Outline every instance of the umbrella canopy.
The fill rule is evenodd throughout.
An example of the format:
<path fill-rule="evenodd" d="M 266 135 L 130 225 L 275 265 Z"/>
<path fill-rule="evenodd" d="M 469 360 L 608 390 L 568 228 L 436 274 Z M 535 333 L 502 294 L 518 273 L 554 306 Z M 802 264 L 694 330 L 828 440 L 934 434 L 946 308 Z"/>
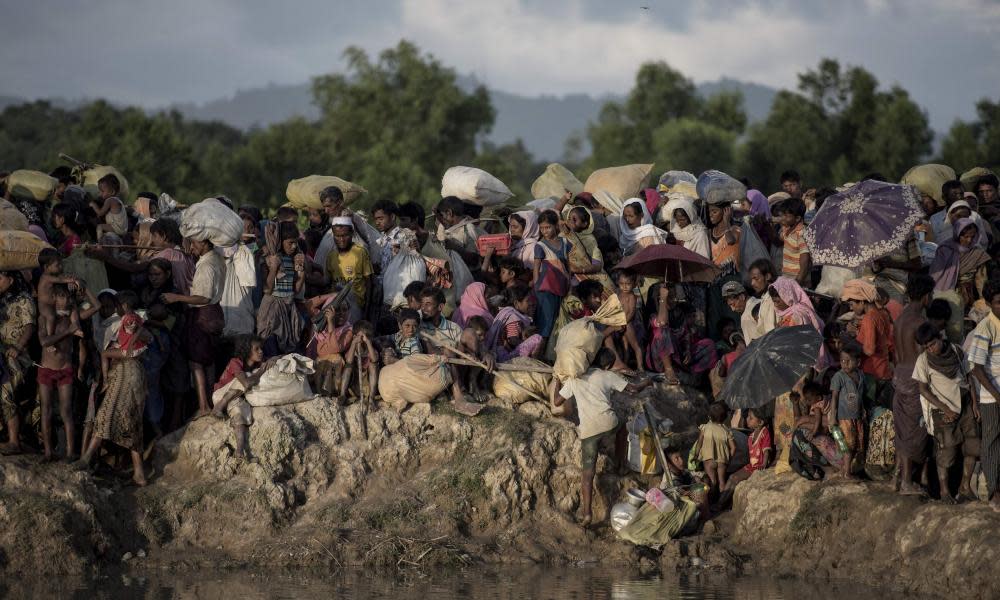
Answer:
<path fill-rule="evenodd" d="M 738 409 L 757 408 L 792 389 L 799 379 L 816 363 L 823 339 L 812 325 L 780 327 L 753 341 L 733 365 L 718 399 L 727 403 L 731 408 Z"/>
<path fill-rule="evenodd" d="M 813 260 L 818 264 L 855 268 L 881 258 L 902 247 L 923 215 L 920 192 L 912 186 L 892 184 L 873 180 L 865 180 L 839 193 L 829 196 L 803 233 Z"/>
<path fill-rule="evenodd" d="M 672 244 L 657 244 L 645 248 L 621 261 L 615 268 L 620 269 L 626 269 L 647 277 L 666 277 L 667 281 L 682 282 L 699 282 L 710 283 L 714 281 L 720 272 L 719 268 L 710 260 L 681 246 Z"/>

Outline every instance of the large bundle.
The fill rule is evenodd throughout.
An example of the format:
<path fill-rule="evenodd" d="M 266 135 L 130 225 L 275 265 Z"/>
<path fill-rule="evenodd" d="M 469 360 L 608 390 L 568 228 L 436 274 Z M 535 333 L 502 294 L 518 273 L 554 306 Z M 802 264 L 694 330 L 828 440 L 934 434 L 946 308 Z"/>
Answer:
<path fill-rule="evenodd" d="M 110 174 L 116 176 L 120 185 L 120 189 L 118 194 L 118 198 L 124 201 L 129 200 L 129 185 L 127 180 L 114 166 L 96 165 L 92 165 L 78 173 L 83 188 L 91 199 L 95 199 L 99 198 L 98 181 L 103 177 Z"/>
<path fill-rule="evenodd" d="M 308 376 L 314 373 L 312 359 L 293 353 L 281 357 L 262 374 L 258 384 L 252 387 L 245 395 L 246 401 L 252 406 L 257 407 L 282 405 L 312 399 L 314 395 L 308 381 Z"/>
<path fill-rule="evenodd" d="M 425 281 L 427 276 L 425 261 L 420 254 L 410 252 L 406 249 L 401 249 L 397 255 L 391 259 L 383 275 L 383 303 L 393 309 L 406 306 L 407 301 L 403 292 L 408 285 L 415 281 Z"/>
<path fill-rule="evenodd" d="M 681 183 L 685 183 L 693 185 L 697 184 L 697 178 L 692 173 L 685 171 L 671 170 L 664 173 L 660 176 L 657 188 L 659 192 L 667 192 L 674 191 L 674 187 Z"/>
<path fill-rule="evenodd" d="M 0 200 L 0 230 L 8 230 L 27 231 L 29 223 L 25 215 L 18 210 L 12 203 L 5 200 Z"/>
<path fill-rule="evenodd" d="M 534 181 L 531 187 L 532 197 L 537 199 L 548 198 L 561 198 L 568 189 L 574 196 L 584 191 L 584 185 L 576 178 L 574 174 L 559 163 L 551 163 L 546 168 L 545 172 Z"/>
<path fill-rule="evenodd" d="M 642 189 L 645 188 L 654 164 L 633 164 L 621 166 L 598 169 L 589 176 L 584 186 L 584 190 L 593 194 L 602 191 L 608 192 L 619 198 L 625 199 L 637 197 Z"/>
<path fill-rule="evenodd" d="M 48 201 L 53 195 L 58 184 L 58 180 L 42 172 L 30 170 L 15 170 L 7 176 L 5 183 L 10 198 L 33 200 L 41 202 Z"/>
<path fill-rule="evenodd" d="M 725 173 L 715 170 L 708 170 L 699 176 L 696 186 L 696 191 L 699 198 L 709 205 L 726 205 L 742 201 L 746 197 L 747 189 L 742 183 Z"/>
<path fill-rule="evenodd" d="M 545 398 L 552 375 L 543 372 L 525 371 L 504 371 L 502 375 L 494 376 L 493 392 L 498 398 L 509 401 L 516 406 L 530 399 L 529 391 Z M 532 367 L 548 367 L 545 363 L 529 357 L 515 357 L 505 364 Z"/>
<path fill-rule="evenodd" d="M 194 204 L 183 212 L 180 228 L 180 232 L 184 237 L 199 241 L 209 240 L 213 245 L 220 247 L 226 247 L 234 245 L 240 240 L 243 233 L 244 226 L 242 218 L 232 210 L 214 198 L 208 198 L 199 203 Z"/>
<path fill-rule="evenodd" d="M 292 207 L 299 210 L 311 209 L 321 209 L 320 193 L 327 187 L 338 187 L 344 195 L 345 202 L 350 203 L 366 192 L 365 188 L 353 183 L 334 176 L 312 175 L 303 178 L 291 180 L 286 187 L 286 197 Z"/>
<path fill-rule="evenodd" d="M 456 166 L 448 169 L 442 178 L 441 197 L 455 196 L 465 202 L 478 206 L 490 206 L 502 204 L 514 195 L 507 186 L 501 181 L 487 172 L 477 168 L 464 166 Z"/>
<path fill-rule="evenodd" d="M 381 369 L 378 380 L 379 395 L 385 401 L 401 412 L 409 404 L 429 403 L 439 394 L 446 390 L 451 383 L 450 371 L 442 356 L 423 354 L 413 354 Z"/>
<path fill-rule="evenodd" d="M 976 187 L 980 178 L 986 176 L 994 174 L 989 169 L 982 167 L 973 167 L 959 177 L 965 191 L 976 193 Z"/>
<path fill-rule="evenodd" d="M 560 381 L 581 376 L 590 366 L 600 347 L 604 337 L 597 324 L 622 327 L 626 325 L 625 314 L 616 295 L 610 295 L 594 315 L 573 321 L 560 330 L 555 350 L 556 358 L 552 374 Z"/>
<path fill-rule="evenodd" d="M 902 178 L 900 183 L 917 187 L 922 194 L 932 197 L 938 205 L 943 205 L 942 186 L 946 181 L 957 179 L 955 171 L 949 166 L 938 164 L 925 164 L 912 167 Z"/>
<path fill-rule="evenodd" d="M 25 231 L 7 230 L 0 230 L 0 271 L 11 271 L 38 267 L 38 255 L 41 250 L 52 247 L 32 234 Z"/>

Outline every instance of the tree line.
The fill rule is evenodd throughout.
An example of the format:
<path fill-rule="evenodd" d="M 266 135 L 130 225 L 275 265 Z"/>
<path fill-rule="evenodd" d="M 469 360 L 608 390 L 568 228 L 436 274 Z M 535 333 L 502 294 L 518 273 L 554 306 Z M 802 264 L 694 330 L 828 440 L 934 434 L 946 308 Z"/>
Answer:
<path fill-rule="evenodd" d="M 88 161 L 116 166 L 129 179 L 131 190 L 166 191 L 184 203 L 223 193 L 235 200 L 273 208 L 283 203 L 287 181 L 310 174 L 338 175 L 369 189 L 365 204 L 381 198 L 430 204 L 439 197 L 440 177 L 447 168 L 461 163 L 481 167 L 507 183 L 520 203 L 529 200 L 531 182 L 545 167 L 519 142 L 497 145 L 484 141 L 496 115 L 484 86 L 467 93 L 456 84 L 456 73 L 406 40 L 372 58 L 358 48 L 348 48 L 346 73 L 315 77 L 311 93 L 321 115 L 316 121 L 297 118 L 245 132 L 219 122 L 191 121 L 174 111 L 151 114 L 137 107 L 117 107 L 102 99 L 69 111 L 42 101 L 7 107 L 0 116 L 0 168 L 49 170 L 60 164 L 60 152 Z M 749 179 L 763 191 L 776 189 L 780 172 L 795 167 L 810 186 L 837 185 L 876 171 L 895 181 L 911 166 L 934 159 L 962 171 L 975 166 L 997 167 L 1000 162 L 1000 102 L 983 99 L 976 104 L 977 118 L 970 122 L 956 121 L 940 145 L 940 156 L 931 156 L 933 136 L 926 113 L 899 85 L 884 89 L 868 70 L 824 58 L 817 67 L 799 75 L 797 91 L 779 91 L 765 120 L 749 124 L 739 92 L 721 92 L 705 99 L 698 95 L 693 81 L 663 62 L 646 63 L 638 69 L 634 86 L 623 102 L 607 102 L 584 134 L 592 149 L 590 156 L 580 157 L 581 137 L 566 140 L 566 164 L 582 181 L 596 167 L 654 161 L 657 173 L 675 168 L 696 173 L 713 167 Z"/>

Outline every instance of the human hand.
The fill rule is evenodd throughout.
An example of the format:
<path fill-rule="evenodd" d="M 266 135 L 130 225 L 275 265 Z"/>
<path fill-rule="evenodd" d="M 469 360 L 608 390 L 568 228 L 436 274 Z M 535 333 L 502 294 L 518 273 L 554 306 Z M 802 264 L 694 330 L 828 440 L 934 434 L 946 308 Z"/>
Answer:
<path fill-rule="evenodd" d="M 19 352 L 16 348 L 10 347 L 5 352 L 5 357 L 9 360 L 14 360 L 19 356 Z"/>
<path fill-rule="evenodd" d="M 947 423 L 951 423 L 956 421 L 959 417 L 959 415 L 949 408 L 945 407 L 943 411 L 944 413 L 944 421 Z"/>
<path fill-rule="evenodd" d="M 665 284 L 660 286 L 659 293 L 659 302 L 668 302 L 670 295 L 670 291 L 668 286 Z"/>
<path fill-rule="evenodd" d="M 492 373 L 494 372 L 496 364 L 495 356 L 491 353 L 484 353 L 483 361 L 486 366 L 487 372 Z"/>
<path fill-rule="evenodd" d="M 163 302 L 169 304 L 175 303 L 179 301 L 181 297 L 179 294 L 171 293 L 163 293 L 160 297 Z"/>
<path fill-rule="evenodd" d="M 265 262 L 269 269 L 273 270 L 277 270 L 281 265 L 281 260 L 278 256 L 271 254 L 266 257 Z"/>
<path fill-rule="evenodd" d="M 300 253 L 295 255 L 293 262 L 294 267 L 295 271 L 300 273 L 305 271 L 305 258 L 304 254 Z"/>

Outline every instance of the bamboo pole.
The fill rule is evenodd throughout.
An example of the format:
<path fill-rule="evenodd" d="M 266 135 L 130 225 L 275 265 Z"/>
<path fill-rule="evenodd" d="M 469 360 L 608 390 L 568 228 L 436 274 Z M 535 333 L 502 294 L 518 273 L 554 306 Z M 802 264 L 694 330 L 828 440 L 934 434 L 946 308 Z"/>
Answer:
<path fill-rule="evenodd" d="M 449 351 L 454 353 L 472 363 L 470 366 L 477 366 L 485 370 L 490 371 L 484 363 L 450 345 L 442 343 L 430 336 L 425 332 L 421 332 L 421 336 L 425 339 Z M 505 378 L 511 385 L 532 397 L 544 403 L 549 401 L 521 385 L 507 372 L 499 371 L 494 374 Z M 444 357 L 447 362 L 448 357 Z"/>

